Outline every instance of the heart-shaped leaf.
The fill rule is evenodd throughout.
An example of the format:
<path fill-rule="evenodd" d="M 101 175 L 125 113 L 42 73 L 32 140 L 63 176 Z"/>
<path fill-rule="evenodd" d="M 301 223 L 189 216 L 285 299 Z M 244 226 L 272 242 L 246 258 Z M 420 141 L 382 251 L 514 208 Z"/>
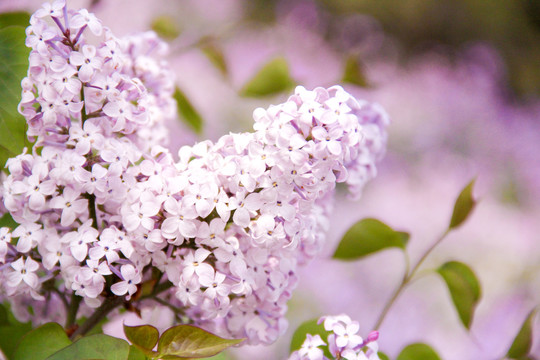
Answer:
<path fill-rule="evenodd" d="M 387 248 L 395 247 L 405 249 L 410 235 L 406 232 L 396 231 L 387 225 L 376 219 L 368 218 L 359 221 L 350 228 L 343 237 L 332 257 L 343 260 L 354 260 L 368 255 Z"/>
<path fill-rule="evenodd" d="M 72 344 L 62 326 L 56 323 L 47 323 L 31 331 L 24 336 L 17 347 L 12 358 L 14 360 L 42 360 L 62 349 Z"/>
<path fill-rule="evenodd" d="M 115 360 L 127 360 L 130 352 L 130 346 L 125 340 L 102 334 L 94 335 L 83 337 L 67 347 L 60 350 L 46 359 L 49 360 L 75 360 L 92 359 Z"/>
<path fill-rule="evenodd" d="M 129 355 L 127 360 L 146 360 L 149 358 L 143 352 L 133 345 L 132 344 L 129 348 Z"/>
<path fill-rule="evenodd" d="M 245 339 L 225 339 L 197 327 L 189 325 L 178 325 L 167 330 L 163 333 L 158 343 L 158 353 L 160 358 L 165 359 L 188 358 L 204 358 L 213 356 L 231 346 L 241 343 Z"/>
<path fill-rule="evenodd" d="M 450 223 L 449 228 L 452 229 L 459 227 L 468 217 L 474 208 L 476 204 L 476 200 L 474 199 L 472 194 L 475 181 L 474 178 L 461 192 L 458 197 L 455 203 L 453 212 Z"/>
<path fill-rule="evenodd" d="M 128 340 L 135 346 L 141 350 L 148 355 L 152 354 L 152 350 L 158 342 L 159 338 L 159 331 L 154 327 L 149 325 L 137 326 L 132 326 L 134 327 L 124 325 L 124 332 Z"/>
<path fill-rule="evenodd" d="M 535 309 L 530 312 L 525 320 L 522 325 L 510 348 L 507 353 L 507 357 L 513 359 L 520 359 L 526 357 L 529 353 L 532 347 L 533 336 L 533 321 L 536 315 L 537 311 Z"/>
<path fill-rule="evenodd" d="M 255 97 L 271 95 L 286 91 L 292 88 L 295 84 L 294 80 L 290 76 L 287 62 L 283 57 L 279 57 L 272 60 L 262 67 L 259 71 L 243 88 L 240 93 L 242 96 L 251 97 Z"/>
<path fill-rule="evenodd" d="M 233 359 L 224 352 L 222 352 L 218 354 L 209 358 L 206 359 L 208 360 L 231 360 Z"/>
<path fill-rule="evenodd" d="M 409 345 L 404 348 L 398 356 L 396 360 L 441 360 L 437 353 L 429 346 L 425 344 L 421 343 L 415 343 Z"/>
<path fill-rule="evenodd" d="M 451 297 L 461 320 L 467 329 L 469 329 L 471 324 L 475 308 L 480 298 L 481 294 L 480 285 L 474 272 L 466 265 L 460 262 L 452 261 L 444 264 L 436 270 L 444 280 L 450 292 Z"/>

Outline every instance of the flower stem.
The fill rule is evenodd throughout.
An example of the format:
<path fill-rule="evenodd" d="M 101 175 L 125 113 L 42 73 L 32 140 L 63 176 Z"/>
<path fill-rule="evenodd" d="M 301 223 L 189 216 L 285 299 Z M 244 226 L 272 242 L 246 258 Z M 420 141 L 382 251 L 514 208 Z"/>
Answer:
<path fill-rule="evenodd" d="M 400 284 L 385 305 L 375 324 L 373 328 L 374 330 L 378 330 L 382 324 L 387 314 L 399 296 L 415 275 L 422 264 L 429 255 L 446 237 L 450 233 L 451 229 L 449 227 L 422 255 L 413 267 L 409 271 L 409 263 L 407 257 L 407 264 L 404 276 Z"/>
<path fill-rule="evenodd" d="M 86 103 L 84 95 L 84 83 L 81 87 L 80 94 L 80 99 L 83 103 L 83 106 L 81 110 L 81 116 L 82 124 L 86 123 L 85 122 L 88 118 L 88 116 L 86 112 Z"/>
<path fill-rule="evenodd" d="M 409 276 L 408 277 L 408 282 L 413 277 L 419 268 L 420 266 L 434 249 L 444 240 L 449 233 L 450 233 L 451 229 L 449 228 L 427 249 L 412 269 Z"/>
<path fill-rule="evenodd" d="M 78 328 L 75 331 L 71 336 L 70 339 L 73 340 L 77 337 L 84 335 L 92 329 L 114 309 L 125 301 L 124 297 L 120 297 L 114 296 L 115 297 L 106 298 L 100 307 Z"/>
<path fill-rule="evenodd" d="M 88 199 L 88 202 L 89 214 L 93 221 L 92 225 L 95 229 L 99 231 L 96 209 L 95 200 L 95 195 L 86 193 L 84 196 Z"/>
<path fill-rule="evenodd" d="M 75 331 L 71 336 L 70 339 L 73 340 L 77 337 L 82 336 L 89 332 L 113 310 L 124 302 L 126 301 L 124 296 L 112 296 L 106 298 L 100 307 L 96 309 L 94 313 L 78 328 Z M 155 287 L 152 293 L 142 297 L 137 300 L 139 301 L 150 298 L 155 298 L 156 295 L 171 288 L 174 285 L 170 282 L 166 282 L 160 284 Z M 81 298 L 77 296 L 79 299 L 79 303 Z"/>
<path fill-rule="evenodd" d="M 387 314 L 390 309 L 401 293 L 402 291 L 406 286 L 408 282 L 407 276 L 405 276 L 399 286 L 394 292 L 389 300 L 385 305 L 375 324 L 372 329 L 377 330 L 379 329 Z"/>
<path fill-rule="evenodd" d="M 173 305 L 166 301 L 158 297 L 153 297 L 152 300 L 172 310 L 175 315 L 176 319 L 181 322 L 181 317 L 186 315 L 183 309 L 184 308 L 177 308 Z"/>
<path fill-rule="evenodd" d="M 82 298 L 73 292 L 71 296 L 66 320 L 65 327 L 67 329 L 74 325 L 79 307 Z"/>

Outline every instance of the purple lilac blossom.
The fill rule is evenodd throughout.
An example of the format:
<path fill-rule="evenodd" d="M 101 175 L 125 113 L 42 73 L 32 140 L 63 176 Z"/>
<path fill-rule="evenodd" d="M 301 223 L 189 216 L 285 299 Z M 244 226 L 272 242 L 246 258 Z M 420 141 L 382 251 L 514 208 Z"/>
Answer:
<path fill-rule="evenodd" d="M 343 314 L 335 316 L 324 316 L 319 319 L 319 323 L 324 323 L 324 329 L 330 333 L 325 341 L 318 335 L 307 334 L 306 339 L 299 350 L 295 351 L 290 355 L 289 360 L 319 360 L 328 359 L 325 355 L 321 346 L 327 346 L 330 353 L 335 359 L 360 360 L 379 360 L 377 339 L 378 340 L 380 334 L 376 331 L 371 332 L 365 339 L 358 335 L 359 328 L 359 323 L 351 320 L 348 315 Z"/>
<path fill-rule="evenodd" d="M 297 266 L 310 260 L 322 247 L 335 182 L 346 182 L 353 197 L 358 197 L 364 184 L 376 175 L 375 165 L 385 152 L 387 117 L 380 106 L 357 100 L 338 86 L 308 90 L 300 86 L 285 103 L 254 111 L 254 133 L 227 134 L 214 143 L 207 141 L 180 148 L 178 163 L 162 145 L 166 142 L 165 120 L 175 117 L 173 78 L 161 58 L 167 48 L 152 32 L 118 39 L 91 12 L 68 10 L 63 0 L 36 11 L 27 30 L 27 45 L 32 48 L 28 75 L 22 82 L 23 89 L 19 112 L 28 120 L 28 136 L 35 141 L 34 148 L 8 161 L 9 176 L 3 183 L 4 206 L 19 225 L 12 233 L 2 228 L 2 292 L 20 318 L 39 322 L 57 320 L 63 313 L 50 310 L 73 294 L 83 298 L 85 306 L 79 315 L 88 314 L 108 297 L 117 296 L 129 301 L 139 293 L 142 282 L 150 280 L 154 268 L 163 273 L 162 281 L 173 285 L 159 297 L 184 312 L 190 322 L 229 337 L 247 337 L 250 343 L 271 343 L 286 330 L 286 304 L 297 282 Z M 145 300 L 139 307 L 157 306 L 152 300 Z M 29 304 L 35 309 L 33 316 L 26 310 Z"/>

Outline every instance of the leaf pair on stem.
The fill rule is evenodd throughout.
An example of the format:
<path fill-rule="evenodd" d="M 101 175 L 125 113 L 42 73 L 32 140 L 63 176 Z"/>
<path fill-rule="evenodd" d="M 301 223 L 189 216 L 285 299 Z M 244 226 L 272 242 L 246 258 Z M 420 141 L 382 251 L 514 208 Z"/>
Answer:
<path fill-rule="evenodd" d="M 22 338 L 13 355 L 13 360 L 76 360 L 81 359 L 130 360 L 161 359 L 188 359 L 205 358 L 216 355 L 228 347 L 241 343 L 243 339 L 234 340 L 224 339 L 199 328 L 189 325 L 180 325 L 169 328 L 160 337 L 157 329 L 148 325 L 130 327 L 124 325 L 124 331 L 127 338 L 133 345 L 129 345 L 125 340 L 102 334 L 91 335 L 83 337 L 72 343 L 61 326 L 56 323 L 47 323 L 30 332 Z M 152 350 L 157 346 L 157 351 Z"/>

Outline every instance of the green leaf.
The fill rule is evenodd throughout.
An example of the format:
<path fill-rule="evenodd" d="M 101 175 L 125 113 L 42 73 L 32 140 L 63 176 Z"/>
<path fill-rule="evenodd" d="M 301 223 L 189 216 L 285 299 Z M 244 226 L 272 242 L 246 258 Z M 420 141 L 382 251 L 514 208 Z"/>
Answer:
<path fill-rule="evenodd" d="M 177 87 L 176 88 L 173 96 L 177 103 L 177 109 L 185 123 L 191 127 L 197 134 L 201 134 L 203 125 L 203 121 L 200 115 L 190 102 L 183 92 Z"/>
<path fill-rule="evenodd" d="M 272 60 L 262 67 L 259 71 L 244 87 L 240 92 L 241 95 L 247 97 L 255 97 L 272 95 L 289 90 L 294 87 L 295 81 L 290 76 L 287 62 L 283 57 L 279 57 Z"/>
<path fill-rule="evenodd" d="M 173 17 L 166 15 L 156 17 L 151 24 L 151 29 L 155 31 L 159 36 L 165 39 L 171 40 L 177 38 L 180 33 L 180 29 L 177 22 Z"/>
<path fill-rule="evenodd" d="M 455 203 L 454 208 L 449 227 L 449 229 L 453 229 L 459 227 L 468 217 L 472 211 L 476 204 L 476 202 L 472 195 L 475 179 L 473 179 L 461 192 L 458 197 Z"/>
<path fill-rule="evenodd" d="M 163 333 L 158 343 L 158 349 L 159 357 L 165 359 L 175 359 L 179 357 L 190 358 L 204 358 L 213 356 L 231 346 L 241 343 L 245 339 L 225 339 L 215 335 L 197 327 L 189 325 L 178 325 L 167 330 Z"/>
<path fill-rule="evenodd" d="M 354 260 L 384 249 L 394 247 L 405 249 L 409 238 L 409 233 L 394 230 L 387 225 L 378 220 L 370 218 L 366 218 L 359 221 L 350 228 L 343 237 L 338 246 L 333 256 L 334 258 L 344 260 Z"/>
<path fill-rule="evenodd" d="M 127 360 L 130 352 L 130 345 L 124 340 L 102 334 L 98 334 L 81 338 L 69 346 L 64 348 L 47 358 L 47 360 L 75 360 L 92 359 L 115 360 Z"/>
<path fill-rule="evenodd" d="M 8 315 L 7 311 L 4 306 L 1 306 L 0 304 L 0 326 L 5 326 L 10 324 Z"/>
<path fill-rule="evenodd" d="M 28 64 L 29 50 L 25 45 L 25 28 L 16 26 L 10 26 L 0 30 L 0 92 L 3 96 L 0 96 L 0 167 L 4 167 L 6 160 L 21 153 L 23 148 L 29 145 L 26 135 L 26 120 L 19 114 L 17 109 L 21 94 L 21 80 L 27 74 Z"/>
<path fill-rule="evenodd" d="M 228 74 L 228 67 L 226 62 L 225 57 L 221 49 L 215 43 L 211 42 L 205 42 L 201 47 L 202 52 L 204 53 L 211 62 L 224 76 Z"/>
<path fill-rule="evenodd" d="M 506 355 L 508 358 L 515 359 L 520 359 L 526 357 L 529 353 L 532 347 L 533 337 L 532 339 L 533 331 L 533 321 L 537 313 L 537 309 L 533 309 L 528 315 L 519 331 Z"/>
<path fill-rule="evenodd" d="M 429 346 L 425 344 L 421 343 L 415 343 L 409 345 L 404 348 L 398 356 L 396 360 L 441 360 L 437 353 Z"/>
<path fill-rule="evenodd" d="M 129 349 L 129 355 L 127 360 L 144 360 L 148 359 L 144 353 L 136 347 L 132 345 L 131 345 Z"/>
<path fill-rule="evenodd" d="M 452 261 L 444 264 L 436 270 L 441 275 L 449 289 L 451 297 L 461 320 L 465 327 L 469 329 L 471 324 L 475 308 L 480 298 L 481 294 L 480 285 L 474 272 L 466 265 L 460 262 Z"/>
<path fill-rule="evenodd" d="M 380 359 L 381 360 L 390 360 L 390 359 L 386 354 L 382 352 L 379 352 L 377 353 Z"/>
<path fill-rule="evenodd" d="M 229 356 L 224 352 L 222 352 L 218 354 L 206 359 L 217 360 L 231 360 L 230 356 Z"/>
<path fill-rule="evenodd" d="M 14 360 L 42 360 L 71 344 L 69 339 L 62 326 L 56 323 L 47 323 L 29 332 L 23 337 L 18 345 L 12 358 Z"/>
<path fill-rule="evenodd" d="M 367 87 L 368 85 L 366 78 L 363 72 L 361 62 L 353 55 L 349 55 L 346 60 L 344 71 L 342 79 L 343 82 L 347 82 L 361 87 Z"/>
<path fill-rule="evenodd" d="M 153 354 L 152 350 L 158 342 L 159 338 L 159 331 L 154 327 L 149 325 L 137 326 L 132 327 L 124 325 L 124 332 L 127 338 L 132 344 L 138 348 L 147 355 L 150 356 Z"/>
<path fill-rule="evenodd" d="M 11 359 L 20 339 L 26 334 L 32 330 L 32 325 L 30 322 L 26 323 L 22 323 L 16 320 L 12 313 L 4 306 L 0 305 L 4 310 L 7 315 L 7 321 L 0 328 L 0 348 L 6 357 L 6 358 Z"/>
<path fill-rule="evenodd" d="M 21 11 L 19 12 L 9 12 L 0 14 L 0 29 L 10 26 L 20 26 L 25 27 L 29 26 L 30 16 L 28 12 Z"/>
<path fill-rule="evenodd" d="M 0 227 L 8 227 L 12 230 L 14 230 L 19 224 L 14 221 L 10 213 L 8 212 L 7 211 L 0 219 Z"/>
<path fill-rule="evenodd" d="M 299 350 L 306 339 L 307 334 L 315 335 L 319 335 L 323 341 L 327 342 L 327 336 L 332 333 L 325 330 L 323 324 L 318 324 L 318 319 L 312 319 L 304 322 L 296 329 L 292 337 L 290 346 L 290 350 L 291 354 L 294 351 Z M 330 353 L 327 346 L 323 348 L 324 353 L 327 358 L 332 359 L 333 357 Z"/>

